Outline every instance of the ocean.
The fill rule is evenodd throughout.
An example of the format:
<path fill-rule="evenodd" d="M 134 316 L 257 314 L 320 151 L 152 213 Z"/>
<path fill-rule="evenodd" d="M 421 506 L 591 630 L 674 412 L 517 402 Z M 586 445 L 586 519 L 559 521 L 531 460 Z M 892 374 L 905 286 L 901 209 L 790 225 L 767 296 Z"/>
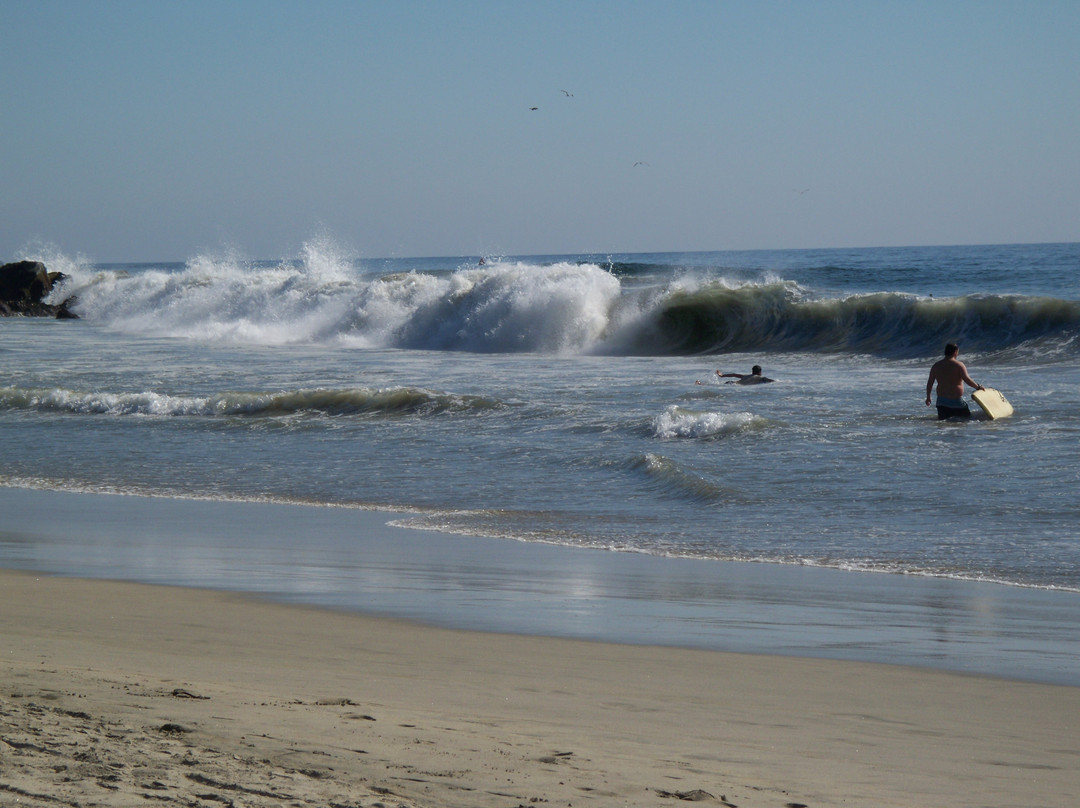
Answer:
<path fill-rule="evenodd" d="M 262 591 L 309 602 L 498 630 L 518 630 L 487 597 L 555 552 L 561 560 L 538 593 L 521 586 L 514 594 L 517 617 L 613 598 L 636 615 L 603 572 L 630 563 L 641 599 L 683 605 L 651 634 L 607 611 L 597 623 L 528 624 L 523 630 L 760 651 L 763 635 L 751 581 L 788 588 L 793 614 L 809 602 L 792 596 L 812 574 L 842 633 L 844 592 L 865 591 L 864 606 L 977 591 L 977 601 L 1044 603 L 1001 641 L 1005 646 L 1059 619 L 1046 642 L 1004 673 L 1074 683 L 1079 648 L 1063 648 L 1080 612 L 1080 244 L 550 256 L 359 259 L 317 240 L 289 259 L 251 262 L 233 255 L 199 255 L 183 263 L 95 264 L 61 254 L 25 255 L 67 275 L 52 301 L 74 295 L 75 321 L 9 318 L 0 322 L 0 492 L 23 492 L 17 521 L 0 528 L 0 566 Z M 350 541 L 347 520 L 385 511 L 402 542 L 425 556 L 424 534 L 480 549 L 481 561 L 446 560 L 455 569 L 530 553 L 484 582 L 432 584 L 418 601 L 414 586 L 376 587 L 361 561 L 333 562 Z M 939 421 L 924 401 L 928 369 L 952 340 L 975 381 L 1003 392 L 1016 409 L 1008 420 Z M 231 517 L 264 526 L 225 552 L 233 539 L 218 535 L 216 550 L 179 528 L 192 516 L 160 510 L 186 502 L 232 504 Z M 158 503 L 157 518 L 137 508 L 107 535 L 80 521 L 80 509 L 100 524 L 136 501 Z M 845 642 L 812 633 L 794 652 L 850 654 Z M 913 661 L 907 652 L 880 650 L 881 633 L 857 642 L 862 658 Z M 776 383 L 748 386 L 727 383 L 715 371 L 747 373 L 755 363 Z M 181 565 L 175 555 L 192 541 L 219 563 Z M 379 562 L 383 574 L 423 561 L 426 582 L 439 578 L 428 557 Z M 732 600 L 749 607 L 737 642 L 727 621 Z M 694 595 L 722 577 L 741 596 Z M 666 589 L 650 579 L 674 568 L 689 577 Z M 467 588 L 469 614 L 456 619 L 451 604 Z M 942 614 L 922 599 L 928 633 Z M 966 638 L 999 630 L 976 619 Z M 42 528 L 50 512 L 65 513 L 63 527 Z M 606 559 L 584 583 L 573 574 Z M 953 659 L 944 666 L 984 671 Z"/>

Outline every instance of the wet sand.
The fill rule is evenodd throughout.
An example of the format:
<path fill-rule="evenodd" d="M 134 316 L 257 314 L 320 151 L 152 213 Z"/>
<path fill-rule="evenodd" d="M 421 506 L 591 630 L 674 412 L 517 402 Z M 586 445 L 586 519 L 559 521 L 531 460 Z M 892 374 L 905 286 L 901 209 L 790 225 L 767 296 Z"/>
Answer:
<path fill-rule="evenodd" d="M 0 804 L 32 806 L 230 805 L 243 806 L 659 806 L 689 801 L 742 806 L 1065 806 L 1080 792 L 1080 689 L 848 661 L 799 659 L 451 630 L 202 590 L 2 572 L 0 576 Z"/>
<path fill-rule="evenodd" d="M 256 594 L 271 599 L 409 620 L 448 628 L 714 650 L 902 664 L 1055 684 L 1080 685 L 1080 594 L 918 576 L 863 573 L 805 566 L 682 559 L 459 535 L 388 525 L 392 520 L 409 524 L 413 514 L 271 503 L 175 499 L 0 488 L 0 567 L 76 577 L 114 579 Z"/>

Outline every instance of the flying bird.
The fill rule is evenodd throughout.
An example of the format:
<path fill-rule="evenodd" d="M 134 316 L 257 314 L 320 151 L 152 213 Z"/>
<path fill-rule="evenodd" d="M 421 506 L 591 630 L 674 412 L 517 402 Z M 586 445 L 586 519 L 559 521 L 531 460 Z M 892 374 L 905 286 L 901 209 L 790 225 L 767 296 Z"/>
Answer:
<path fill-rule="evenodd" d="M 811 190 L 808 188 L 800 190 L 801 189 L 793 189 L 792 188 L 793 192 L 800 194 L 798 195 L 802 195 Z"/>
<path fill-rule="evenodd" d="M 563 92 L 566 97 L 573 97 L 573 93 L 570 92 L 564 89 L 560 91 Z"/>
<path fill-rule="evenodd" d="M 535 111 L 539 109 L 537 106 L 534 106 L 529 108 L 531 111 Z"/>
<path fill-rule="evenodd" d="M 647 166 L 651 165 L 650 164 L 644 161 L 638 161 L 633 164 L 633 167 L 642 166 L 642 165 Z"/>

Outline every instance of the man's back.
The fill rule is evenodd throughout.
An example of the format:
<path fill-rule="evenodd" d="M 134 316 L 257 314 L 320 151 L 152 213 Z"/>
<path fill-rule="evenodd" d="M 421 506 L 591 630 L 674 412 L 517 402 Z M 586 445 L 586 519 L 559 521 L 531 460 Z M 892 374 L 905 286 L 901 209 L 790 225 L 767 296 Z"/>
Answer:
<path fill-rule="evenodd" d="M 965 365 L 954 357 L 948 357 L 938 361 L 932 366 L 931 373 L 932 379 L 937 382 L 938 390 L 938 395 L 950 398 L 962 398 L 964 391 L 964 382 L 967 377 L 967 371 Z"/>

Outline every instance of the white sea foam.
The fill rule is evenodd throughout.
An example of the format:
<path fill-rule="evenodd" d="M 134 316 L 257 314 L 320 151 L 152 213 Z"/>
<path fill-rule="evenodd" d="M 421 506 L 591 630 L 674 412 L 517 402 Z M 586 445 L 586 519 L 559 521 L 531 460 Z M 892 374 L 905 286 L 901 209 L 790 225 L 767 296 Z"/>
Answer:
<path fill-rule="evenodd" d="M 727 413 L 710 411 L 705 412 L 686 409 L 672 404 L 654 418 L 653 425 L 655 436 L 662 438 L 713 438 L 737 432 L 757 424 L 763 424 L 765 420 L 748 412 Z"/>
<path fill-rule="evenodd" d="M 611 309 L 620 296 L 620 281 L 596 265 L 560 263 L 551 266 L 509 261 L 437 275 L 414 271 L 373 278 L 360 273 L 349 259 L 307 244 L 300 260 L 262 267 L 232 256 L 197 256 L 179 270 L 146 269 L 136 272 L 98 272 L 73 266 L 63 294 L 77 296 L 76 310 L 82 317 L 119 331 L 221 342 L 264 344 L 342 344 L 360 347 L 400 347 L 488 352 L 588 352 L 604 340 Z"/>
<path fill-rule="evenodd" d="M 350 329 L 341 336 L 362 343 L 398 347 L 485 352 L 585 352 L 601 341 L 608 323 L 608 312 L 621 291 L 618 280 L 597 266 L 569 264 L 539 265 L 511 261 L 439 276 L 413 272 L 380 278 L 364 286 L 357 297 Z"/>
<path fill-rule="evenodd" d="M 200 255 L 190 260 L 182 270 L 146 269 L 136 272 L 74 272 L 63 292 L 77 296 L 76 311 L 85 318 L 124 332 L 210 340 L 272 344 L 318 341 L 328 324 L 344 316 L 354 284 L 348 273 L 347 262 L 321 252 L 315 245 L 307 245 L 301 262 L 286 262 L 270 267 L 253 265 L 234 255 L 216 256 Z"/>

